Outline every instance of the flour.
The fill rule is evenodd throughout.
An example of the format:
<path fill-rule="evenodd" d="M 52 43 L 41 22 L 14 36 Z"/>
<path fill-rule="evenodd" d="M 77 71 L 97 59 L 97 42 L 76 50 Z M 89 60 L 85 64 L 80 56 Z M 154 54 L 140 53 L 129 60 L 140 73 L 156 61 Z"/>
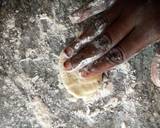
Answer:
<path fill-rule="evenodd" d="M 56 0 L 52 1 L 48 0 L 43 0 L 31 1 L 21 0 L 12 1 L 5 0 L 6 4 L 1 7 L 1 11 L 0 26 L 1 31 L 0 44 L 0 102 L 0 114 L 1 118 L 0 123 L 1 128 L 27 127 L 32 128 L 48 127 L 57 128 L 109 128 L 133 128 L 158 127 L 158 123 L 160 122 L 159 107 L 160 96 L 159 89 L 152 85 L 150 81 L 150 63 L 154 56 L 153 47 L 151 47 L 130 61 L 116 67 L 111 70 L 104 73 L 103 80 L 103 84 L 95 95 L 87 99 L 74 99 L 65 89 L 63 84 L 58 79 L 58 64 L 59 54 L 69 40 L 76 35 L 77 31 L 79 31 L 77 25 L 72 25 L 68 19 L 68 15 L 81 5 L 81 2 L 73 0 Z"/>
<path fill-rule="evenodd" d="M 104 24 L 100 24 L 96 26 L 98 28 L 94 30 L 94 28 L 91 36 L 90 34 L 88 37 L 88 35 L 81 39 L 78 39 L 77 42 L 78 42 L 74 47 L 75 50 L 79 50 L 80 48 L 81 47 L 86 44 L 89 43 L 91 43 L 96 37 L 102 33 L 106 26 L 106 23 L 102 23 Z"/>
<path fill-rule="evenodd" d="M 36 96 L 33 96 L 30 101 L 30 103 L 28 103 L 28 107 L 32 110 L 38 122 L 42 127 L 43 128 L 52 128 L 52 121 L 50 112 L 48 108 L 45 104 L 46 103 L 43 103 L 42 99 Z"/>
<path fill-rule="evenodd" d="M 91 2 L 86 6 L 83 7 L 75 12 L 71 15 L 69 17 L 72 23 L 78 23 L 83 21 L 90 17 L 95 15 L 99 13 L 104 11 L 104 10 L 108 9 L 114 4 L 116 0 L 96 0 L 92 2 Z"/>

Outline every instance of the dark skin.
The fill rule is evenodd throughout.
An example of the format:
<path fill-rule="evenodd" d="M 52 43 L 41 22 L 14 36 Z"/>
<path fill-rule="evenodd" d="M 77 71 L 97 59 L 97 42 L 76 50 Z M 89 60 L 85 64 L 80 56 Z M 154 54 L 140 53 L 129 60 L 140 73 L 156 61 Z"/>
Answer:
<path fill-rule="evenodd" d="M 109 70 L 115 66 L 120 64 L 129 59 L 138 53 L 144 48 L 150 44 L 154 43 L 160 40 L 160 0 L 117 0 L 112 6 L 112 7 L 105 11 L 103 15 L 103 22 L 106 22 L 107 24 L 104 30 L 100 35 L 93 39 L 89 42 L 81 44 L 81 41 L 94 33 L 92 28 L 87 28 L 81 36 L 76 39 L 68 46 L 64 50 L 65 55 L 66 53 L 67 59 L 65 63 L 64 61 L 64 66 L 67 71 L 72 70 L 78 66 L 81 62 L 87 58 L 92 57 L 96 55 L 100 55 L 100 57 L 92 62 L 79 69 L 81 76 L 86 78 L 94 76 L 98 74 L 102 74 L 105 71 Z M 87 19 L 87 16 L 90 17 L 92 16 L 91 12 L 87 10 L 88 12 L 84 11 L 87 9 L 83 8 L 77 11 L 73 15 L 77 15 L 81 17 L 73 22 L 75 23 L 79 23 Z M 79 44 L 78 49 L 74 47 Z M 101 19 L 98 20 L 101 21 Z"/>

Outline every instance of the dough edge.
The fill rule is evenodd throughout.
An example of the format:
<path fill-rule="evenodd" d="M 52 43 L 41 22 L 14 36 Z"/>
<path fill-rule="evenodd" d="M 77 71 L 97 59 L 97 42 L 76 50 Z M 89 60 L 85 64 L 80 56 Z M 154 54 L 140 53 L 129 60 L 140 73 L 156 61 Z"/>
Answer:
<path fill-rule="evenodd" d="M 64 70 L 63 64 L 66 59 L 65 60 L 65 56 L 63 52 L 62 51 L 59 57 L 59 62 L 58 67 L 59 65 L 59 78 L 60 82 L 62 82 L 64 86 L 71 95 L 77 98 L 82 98 L 91 96 L 101 87 L 102 75 L 98 75 L 94 77 L 86 79 L 80 77 L 78 73 L 76 71 L 70 72 Z"/>

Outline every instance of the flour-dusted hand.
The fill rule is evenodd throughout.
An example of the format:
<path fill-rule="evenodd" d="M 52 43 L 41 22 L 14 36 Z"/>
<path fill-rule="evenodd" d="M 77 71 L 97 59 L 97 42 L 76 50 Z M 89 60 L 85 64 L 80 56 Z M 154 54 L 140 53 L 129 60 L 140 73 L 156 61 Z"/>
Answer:
<path fill-rule="evenodd" d="M 72 23 L 79 23 L 91 17 L 92 16 L 93 16 L 104 11 L 105 10 L 107 10 L 112 7 L 112 6 L 115 2 L 117 0 L 97 0 L 92 2 L 91 2 L 82 7 L 74 12 L 74 13 L 69 16 L 70 19 Z"/>
<path fill-rule="evenodd" d="M 103 17 L 101 17 L 95 22 L 99 21 L 101 23 L 106 25 L 102 32 L 93 38 L 86 40 L 90 37 L 96 32 L 91 28 L 87 28 L 81 36 L 73 41 L 69 46 L 64 49 L 64 52 L 68 58 L 64 64 L 65 70 L 72 70 L 78 67 L 80 72 L 83 77 L 88 77 L 103 73 L 104 71 L 108 70 L 117 65 L 127 60 L 137 54 L 140 50 L 144 48 L 148 45 L 157 41 L 160 40 L 160 16 L 159 18 L 160 10 L 160 0 L 133 0 L 135 1 L 127 0 L 117 0 L 112 3 L 106 10 L 102 8 L 102 11 L 105 10 Z M 73 13 L 71 17 L 79 15 L 77 16 L 80 18 L 74 19 L 74 23 L 78 23 L 83 21 L 89 17 L 93 16 L 93 14 L 98 14 L 95 12 L 100 12 L 102 4 L 101 3 L 96 5 L 96 9 L 93 9 L 93 6 L 89 7 L 88 5 Z M 82 43 L 85 39 L 86 43 Z M 112 0 L 105 0 L 108 1 Z M 93 4 L 88 4 L 91 5 Z"/>

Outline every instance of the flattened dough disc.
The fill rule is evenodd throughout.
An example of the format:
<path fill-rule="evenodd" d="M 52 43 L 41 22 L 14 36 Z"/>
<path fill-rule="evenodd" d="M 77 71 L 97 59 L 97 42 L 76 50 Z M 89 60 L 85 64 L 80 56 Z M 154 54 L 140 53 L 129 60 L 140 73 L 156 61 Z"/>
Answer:
<path fill-rule="evenodd" d="M 73 95 L 74 97 L 81 98 L 90 96 L 95 93 L 100 86 L 101 86 L 100 82 L 102 78 L 102 76 L 100 75 L 90 78 L 86 79 L 80 77 L 78 73 L 79 72 L 74 71 L 70 72 L 64 70 L 63 64 L 65 60 L 65 58 L 63 52 L 60 55 L 59 61 L 59 65 L 60 79 L 69 93 Z"/>

